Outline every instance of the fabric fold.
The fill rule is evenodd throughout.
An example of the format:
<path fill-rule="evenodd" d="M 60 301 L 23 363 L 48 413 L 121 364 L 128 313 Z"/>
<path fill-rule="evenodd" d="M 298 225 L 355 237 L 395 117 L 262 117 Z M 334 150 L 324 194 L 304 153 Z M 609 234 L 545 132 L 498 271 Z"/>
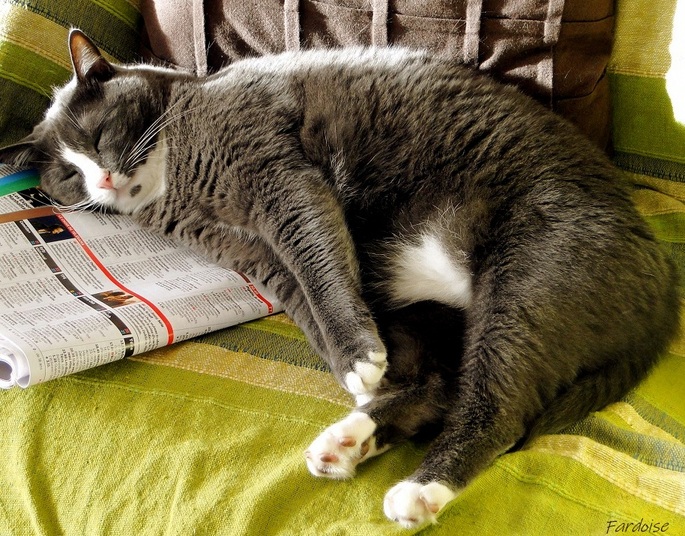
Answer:
<path fill-rule="evenodd" d="M 193 0 L 193 10 L 192 14 L 193 30 L 194 52 L 195 57 L 196 71 L 199 76 L 205 76 L 208 72 L 207 51 L 205 25 L 205 21 L 204 0 Z"/>
<path fill-rule="evenodd" d="M 372 6 L 372 18 L 371 41 L 372 45 L 380 47 L 388 45 L 388 0 L 371 0 Z"/>
<path fill-rule="evenodd" d="M 284 46 L 286 51 L 296 51 L 300 49 L 300 25 L 299 0 L 285 0 L 283 9 L 284 11 Z"/>
<path fill-rule="evenodd" d="M 483 0 L 466 0 L 466 25 L 463 46 L 463 61 L 467 64 L 477 65 L 479 60 L 480 42 L 480 31 L 483 7 Z"/>

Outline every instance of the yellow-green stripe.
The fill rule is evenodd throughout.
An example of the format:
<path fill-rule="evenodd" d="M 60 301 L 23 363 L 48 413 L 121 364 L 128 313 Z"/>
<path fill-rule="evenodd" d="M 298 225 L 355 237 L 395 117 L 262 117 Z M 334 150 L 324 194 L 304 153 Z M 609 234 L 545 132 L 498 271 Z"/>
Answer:
<path fill-rule="evenodd" d="M 138 29 L 140 14 L 139 10 L 129 3 L 125 1 L 109 0 L 92 0 L 93 3 L 116 17 L 127 24 L 131 29 L 136 30 Z"/>
<path fill-rule="evenodd" d="M 72 74 L 69 70 L 42 56 L 24 48 L 8 42 L 0 42 L 0 77 L 10 80 L 47 97 L 51 96 L 51 88 L 66 83 Z"/>
<path fill-rule="evenodd" d="M 141 27 L 142 19 L 133 6 L 123 0 L 73 0 L 69 2 L 56 2 L 52 0 L 33 0 L 29 2 L 23 2 L 16 0 L 7 0 L 9 4 L 21 9 L 25 9 L 54 23 L 66 29 L 75 26 L 81 29 L 97 42 L 102 49 L 121 61 L 130 61 L 134 59 L 139 48 L 139 31 Z"/>
<path fill-rule="evenodd" d="M 676 0 L 661 0 L 657 5 L 651 0 L 616 0 L 616 11 L 615 36 L 611 58 L 609 64 L 609 72 L 627 74 L 662 77 L 667 71 L 670 65 L 670 59 L 668 45 L 670 41 L 676 4 Z"/>
<path fill-rule="evenodd" d="M 665 160 L 685 164 L 685 125 L 678 124 L 674 119 L 669 97 L 666 91 L 665 80 L 656 78 L 649 78 L 618 74 L 613 74 L 610 78 L 613 95 L 613 124 L 614 146 L 618 152 Z"/>

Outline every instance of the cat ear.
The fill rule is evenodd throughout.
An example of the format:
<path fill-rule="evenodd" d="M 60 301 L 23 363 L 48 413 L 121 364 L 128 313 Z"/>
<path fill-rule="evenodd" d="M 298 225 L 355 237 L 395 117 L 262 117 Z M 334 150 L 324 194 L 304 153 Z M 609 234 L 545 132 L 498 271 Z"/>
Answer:
<path fill-rule="evenodd" d="M 35 145 L 35 142 L 31 134 L 22 140 L 14 144 L 0 148 L 0 163 L 23 167 L 29 166 L 36 162 L 38 159 L 39 152 Z"/>
<path fill-rule="evenodd" d="M 79 82 L 84 83 L 103 82 L 112 78 L 115 73 L 114 67 L 103 57 L 96 46 L 84 33 L 77 29 L 72 29 L 69 35 L 69 46 L 72 64 L 75 73 Z"/>

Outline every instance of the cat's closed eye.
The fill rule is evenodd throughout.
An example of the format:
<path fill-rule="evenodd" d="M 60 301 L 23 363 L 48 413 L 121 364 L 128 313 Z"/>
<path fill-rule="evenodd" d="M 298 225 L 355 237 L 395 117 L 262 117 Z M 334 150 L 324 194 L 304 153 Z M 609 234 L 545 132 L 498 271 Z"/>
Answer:
<path fill-rule="evenodd" d="M 102 138 L 104 130 L 104 127 L 102 127 L 97 130 L 93 136 L 93 147 L 95 151 L 98 155 L 101 153 L 101 146 Z"/>

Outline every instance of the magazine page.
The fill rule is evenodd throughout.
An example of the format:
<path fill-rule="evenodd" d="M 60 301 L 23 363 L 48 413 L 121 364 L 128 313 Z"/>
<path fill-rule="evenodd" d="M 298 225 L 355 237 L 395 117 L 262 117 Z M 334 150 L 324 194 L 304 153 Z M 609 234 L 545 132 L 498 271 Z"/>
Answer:
<path fill-rule="evenodd" d="M 0 388 L 25 387 L 270 314 L 281 309 L 280 305 L 261 285 L 242 274 L 219 267 L 168 240 L 140 228 L 127 216 L 91 212 L 62 213 L 45 204 L 45 198 L 39 190 L 29 189 L 0 197 Z"/>

